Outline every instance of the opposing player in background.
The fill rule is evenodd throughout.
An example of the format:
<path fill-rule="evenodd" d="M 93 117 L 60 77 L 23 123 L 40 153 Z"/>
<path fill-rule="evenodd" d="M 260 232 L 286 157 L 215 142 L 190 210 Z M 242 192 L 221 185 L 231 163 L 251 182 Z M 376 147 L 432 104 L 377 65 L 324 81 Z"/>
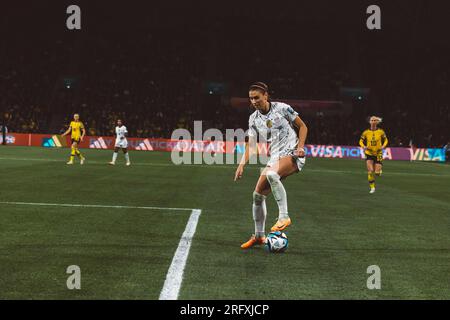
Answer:
<path fill-rule="evenodd" d="M 241 245 L 241 249 L 247 249 L 255 245 L 265 243 L 265 224 L 267 213 L 265 200 L 267 195 L 272 191 L 279 208 L 279 215 L 276 223 L 270 231 L 282 231 L 292 223 L 288 213 L 287 194 L 281 180 L 303 169 L 305 162 L 305 153 L 304 146 L 307 134 L 307 127 L 292 107 L 284 103 L 269 101 L 268 86 L 260 81 L 250 86 L 249 91 L 250 102 L 256 111 L 249 116 L 249 141 L 245 149 L 245 153 L 235 173 L 235 181 L 242 178 L 244 167 L 253 152 L 251 147 L 256 145 L 257 137 L 265 139 L 269 145 L 270 158 L 265 169 L 261 173 L 253 193 L 253 203 L 252 208 L 255 225 L 255 234 L 246 242 Z M 294 130 L 295 126 L 298 131 Z"/>
<path fill-rule="evenodd" d="M 80 120 L 79 114 L 74 114 L 73 121 L 70 122 L 69 127 L 61 136 L 65 136 L 71 133 L 71 153 L 70 157 L 69 162 L 67 162 L 68 165 L 72 165 L 74 160 L 75 154 L 80 160 L 80 164 L 83 165 L 85 161 L 85 157 L 81 153 L 78 148 L 78 144 L 83 141 L 86 131 L 83 124 Z"/>
<path fill-rule="evenodd" d="M 368 180 L 371 194 L 375 192 L 375 175 L 381 176 L 382 172 L 383 150 L 388 144 L 388 140 L 386 135 L 383 129 L 378 128 L 378 125 L 382 122 L 382 118 L 375 116 L 371 116 L 369 121 L 370 125 L 370 129 L 365 130 L 360 137 L 359 144 L 364 150 L 366 158 L 366 163 L 368 174 Z"/>
<path fill-rule="evenodd" d="M 126 160 L 126 165 L 130 167 L 131 164 L 128 151 L 127 150 L 128 143 L 126 137 L 128 133 L 126 126 L 124 126 L 121 119 L 117 119 L 117 125 L 115 128 L 116 141 L 115 142 L 115 149 L 113 154 L 112 161 L 108 164 L 115 165 L 116 160 L 118 155 L 119 149 L 122 149 L 123 152 Z"/>

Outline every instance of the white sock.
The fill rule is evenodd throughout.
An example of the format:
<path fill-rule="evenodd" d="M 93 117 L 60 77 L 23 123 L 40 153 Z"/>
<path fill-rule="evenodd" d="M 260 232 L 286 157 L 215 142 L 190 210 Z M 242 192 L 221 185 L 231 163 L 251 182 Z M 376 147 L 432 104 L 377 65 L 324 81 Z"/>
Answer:
<path fill-rule="evenodd" d="M 113 154 L 112 162 L 116 162 L 116 161 L 118 154 L 119 153 L 115 152 Z"/>
<path fill-rule="evenodd" d="M 129 155 L 128 153 L 128 152 L 124 154 L 126 155 L 124 155 L 127 162 L 130 162 Z"/>
<path fill-rule="evenodd" d="M 255 224 L 255 236 L 260 238 L 261 237 L 265 236 L 265 219 L 266 221 L 267 212 L 265 200 L 265 196 L 260 194 L 255 191 L 253 194 L 253 206 L 252 204 L 253 217 Z"/>
<path fill-rule="evenodd" d="M 288 216 L 287 200 L 287 195 L 284 187 L 280 179 L 280 177 L 275 171 L 271 170 L 269 170 L 266 175 L 269 182 L 271 186 L 272 192 L 277 203 L 279 208 L 279 219 L 286 219 L 290 216 Z"/>

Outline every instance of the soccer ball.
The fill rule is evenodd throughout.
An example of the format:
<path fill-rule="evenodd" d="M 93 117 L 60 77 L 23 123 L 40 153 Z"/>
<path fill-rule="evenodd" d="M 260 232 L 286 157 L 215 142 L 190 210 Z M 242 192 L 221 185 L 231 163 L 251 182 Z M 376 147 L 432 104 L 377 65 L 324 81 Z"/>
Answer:
<path fill-rule="evenodd" d="M 275 231 L 277 232 L 270 232 L 266 238 L 265 247 L 268 252 L 275 253 L 280 253 L 285 252 L 288 246 L 288 239 L 286 234 L 280 231 Z"/>

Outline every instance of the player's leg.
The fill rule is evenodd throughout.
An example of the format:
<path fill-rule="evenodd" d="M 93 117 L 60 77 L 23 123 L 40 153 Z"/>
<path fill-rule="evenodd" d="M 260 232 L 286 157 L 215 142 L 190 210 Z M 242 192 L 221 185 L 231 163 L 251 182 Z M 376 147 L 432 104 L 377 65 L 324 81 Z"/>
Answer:
<path fill-rule="evenodd" d="M 124 154 L 126 161 L 126 165 L 129 166 L 131 165 L 130 158 L 129 159 L 129 154 L 126 147 L 124 148 L 122 148 L 122 150 Z"/>
<path fill-rule="evenodd" d="M 370 193 L 374 193 L 375 191 L 375 184 L 374 165 L 374 161 L 370 159 L 367 159 L 366 162 L 367 169 L 368 175 L 368 181 L 370 189 Z"/>
<path fill-rule="evenodd" d="M 74 141 L 72 141 L 71 148 L 71 150 L 69 162 L 66 163 L 72 165 L 74 160 L 74 159 L 76 152 L 75 153 L 76 147 L 76 142 Z"/>
<path fill-rule="evenodd" d="M 80 164 L 83 165 L 85 160 L 84 156 L 81 153 L 78 148 L 78 142 L 79 141 L 75 142 L 75 154 L 76 154 L 79 159 L 80 157 Z"/>
<path fill-rule="evenodd" d="M 265 241 L 265 224 L 267 215 L 266 202 L 266 197 L 270 192 L 270 186 L 267 180 L 264 170 L 259 178 L 253 193 L 253 199 L 252 208 L 253 218 L 255 225 L 255 234 L 251 236 L 249 240 L 241 245 L 241 249 L 247 249 L 255 245 L 259 244 L 263 244 Z"/>
<path fill-rule="evenodd" d="M 376 163 L 375 166 L 375 175 L 380 176 L 381 176 L 382 172 L 382 164 L 380 163 Z"/>
<path fill-rule="evenodd" d="M 382 154 L 379 154 L 377 157 L 377 161 L 375 161 L 375 173 L 377 176 L 381 176 L 382 172 L 382 162 L 383 158 Z"/>
<path fill-rule="evenodd" d="M 299 171 L 299 168 L 294 157 L 290 156 L 287 156 L 282 158 L 276 163 L 267 170 L 266 176 L 279 209 L 279 213 L 278 220 L 275 225 L 271 229 L 271 231 L 282 231 L 291 224 L 291 220 L 288 214 L 287 195 L 286 191 L 283 184 L 281 180 Z"/>
<path fill-rule="evenodd" d="M 265 224 L 267 215 L 266 200 L 267 195 L 270 193 L 270 186 L 268 182 L 264 170 L 259 178 L 253 193 L 253 199 L 252 208 L 253 216 L 255 224 L 255 236 L 259 238 L 265 238 Z"/>
<path fill-rule="evenodd" d="M 111 163 L 110 161 L 109 164 L 114 165 L 115 165 L 116 160 L 118 155 L 118 152 L 120 148 L 116 146 L 115 147 L 113 155 Z"/>

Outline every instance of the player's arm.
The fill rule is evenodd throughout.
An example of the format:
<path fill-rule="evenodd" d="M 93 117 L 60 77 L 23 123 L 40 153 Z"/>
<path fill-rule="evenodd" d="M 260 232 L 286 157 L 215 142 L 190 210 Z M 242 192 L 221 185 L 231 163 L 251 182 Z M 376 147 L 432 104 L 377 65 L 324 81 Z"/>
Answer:
<path fill-rule="evenodd" d="M 236 170 L 234 180 L 235 181 L 241 178 L 243 174 L 244 168 L 251 156 L 257 153 L 256 138 L 257 137 L 249 136 L 249 141 L 245 143 L 245 149 L 243 157 L 242 157 L 237 169 Z"/>
<path fill-rule="evenodd" d="M 71 125 L 69 125 L 69 128 L 61 135 L 64 136 L 65 136 L 70 133 L 72 129 Z"/>
<path fill-rule="evenodd" d="M 366 148 L 366 144 L 365 143 L 366 139 L 365 135 L 365 131 L 364 131 L 361 136 L 359 142 L 360 147 L 365 148 Z"/>
<path fill-rule="evenodd" d="M 304 157 L 305 155 L 304 145 L 306 140 L 308 129 L 306 125 L 303 121 L 299 116 L 296 116 L 295 120 L 294 121 L 295 126 L 299 129 L 298 133 L 298 137 L 297 154 L 300 157 Z"/>
<path fill-rule="evenodd" d="M 244 167 L 249 160 L 251 156 L 257 153 L 257 130 L 254 124 L 253 119 L 249 119 L 248 142 L 246 142 L 245 147 L 244 154 L 240 161 L 240 162 L 237 169 L 236 170 L 234 180 L 235 181 L 241 178 L 244 170 Z"/>
<path fill-rule="evenodd" d="M 295 152 L 296 155 L 300 157 L 304 157 L 305 155 L 304 145 L 306 140 L 308 129 L 306 125 L 295 110 L 289 105 L 285 104 L 281 104 L 281 109 L 284 116 L 291 124 L 298 128 L 298 142 L 297 149 Z"/>
<path fill-rule="evenodd" d="M 80 130 L 81 128 L 82 134 L 80 138 L 80 141 L 83 141 L 84 137 L 86 133 L 86 131 L 84 126 L 82 123 Z"/>
<path fill-rule="evenodd" d="M 128 136 L 128 132 L 126 128 L 125 129 L 123 132 L 123 137 L 122 135 L 121 140 L 126 139 L 124 138 Z"/>
<path fill-rule="evenodd" d="M 382 149 L 383 149 L 387 146 L 388 142 L 388 139 L 384 131 L 383 130 L 383 134 L 381 138 L 383 144 L 382 145 Z"/>

